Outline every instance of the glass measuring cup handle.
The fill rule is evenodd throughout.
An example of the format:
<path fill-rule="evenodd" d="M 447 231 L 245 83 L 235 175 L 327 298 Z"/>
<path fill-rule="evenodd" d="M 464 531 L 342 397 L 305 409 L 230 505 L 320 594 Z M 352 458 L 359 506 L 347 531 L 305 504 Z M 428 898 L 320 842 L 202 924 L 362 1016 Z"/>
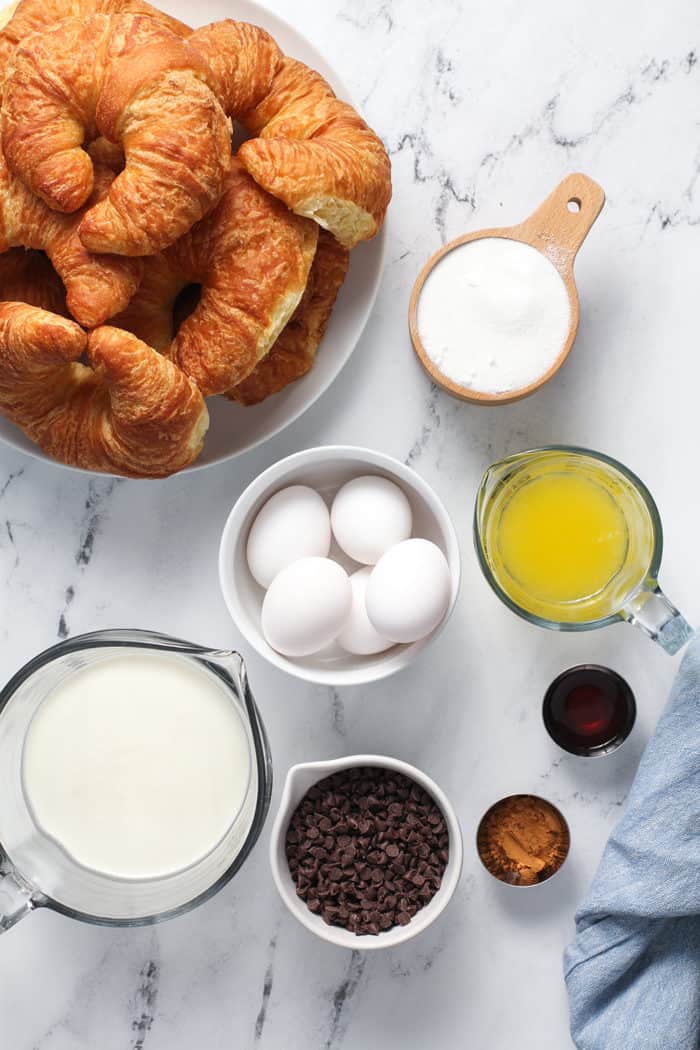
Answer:
<path fill-rule="evenodd" d="M 17 873 L 0 847 L 0 934 L 9 929 L 32 911 L 39 903 L 35 897 L 33 888 Z"/>
<path fill-rule="evenodd" d="M 669 655 L 674 655 L 688 642 L 695 632 L 680 612 L 664 593 L 655 581 L 651 581 L 637 593 L 623 611 L 624 619 L 638 627 L 649 637 L 660 645 Z"/>

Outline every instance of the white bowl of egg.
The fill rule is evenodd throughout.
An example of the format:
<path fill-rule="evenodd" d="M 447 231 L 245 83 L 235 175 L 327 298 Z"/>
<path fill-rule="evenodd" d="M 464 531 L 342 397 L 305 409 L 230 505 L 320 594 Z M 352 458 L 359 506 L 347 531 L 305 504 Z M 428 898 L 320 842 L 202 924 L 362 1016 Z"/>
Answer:
<path fill-rule="evenodd" d="M 222 593 L 232 619 L 247 642 L 271 664 L 303 680 L 334 686 L 356 685 L 382 679 L 402 669 L 440 632 L 455 605 L 460 581 L 460 558 L 456 532 L 445 508 L 433 489 L 406 465 L 382 453 L 354 446 L 328 446 L 303 450 L 272 465 L 245 489 L 228 516 L 219 549 L 219 571 Z"/>

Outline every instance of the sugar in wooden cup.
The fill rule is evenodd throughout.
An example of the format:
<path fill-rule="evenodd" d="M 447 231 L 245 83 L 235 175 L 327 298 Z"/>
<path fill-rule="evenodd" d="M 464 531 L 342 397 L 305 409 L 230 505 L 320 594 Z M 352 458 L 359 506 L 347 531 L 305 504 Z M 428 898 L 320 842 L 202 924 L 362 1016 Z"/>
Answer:
<path fill-rule="evenodd" d="M 515 226 L 479 230 L 451 241 L 432 256 L 422 269 L 414 285 L 409 306 L 409 330 L 414 349 L 421 363 L 433 381 L 444 390 L 465 401 L 487 405 L 506 404 L 531 395 L 558 372 L 573 347 L 579 324 L 579 303 L 573 268 L 577 252 L 603 207 L 605 196 L 601 187 L 586 175 L 573 174 L 564 179 L 527 220 Z M 498 271 L 493 270 L 494 259 L 489 260 L 488 279 L 491 285 L 480 290 L 486 298 L 479 301 L 483 331 L 493 322 L 494 348 L 493 360 L 488 360 L 488 349 L 481 344 L 461 347 L 458 340 L 469 337 L 459 330 L 459 316 L 449 341 L 453 345 L 427 345 L 427 333 L 421 328 L 420 303 L 427 282 L 439 276 L 441 264 L 450 256 L 451 267 L 467 245 L 479 243 L 479 247 L 505 241 L 512 243 L 513 251 L 504 250 L 503 297 L 499 303 Z M 543 322 L 554 345 L 544 354 L 541 372 L 536 358 L 530 371 L 517 359 L 517 333 L 512 330 L 522 312 L 529 304 L 534 322 Z M 475 302 L 474 285 L 456 291 L 453 311 L 463 310 L 464 328 L 467 334 L 475 319 L 466 313 Z M 509 345 L 515 385 L 510 385 L 506 374 L 502 385 L 498 384 L 499 353 Z M 477 373 L 471 377 L 477 357 L 484 363 L 485 352 L 494 378 L 479 389 Z M 448 369 L 444 363 L 449 353 L 464 363 L 464 377 L 455 374 L 454 365 Z M 509 295 L 507 267 L 522 267 L 524 273 L 514 275 Z M 539 316 L 547 309 L 546 295 L 558 316 L 553 319 Z M 539 348 L 541 331 L 532 330 L 529 345 Z M 550 278 L 558 276 L 562 283 L 560 290 Z M 527 248 L 540 254 L 529 259 Z M 551 266 L 551 272 L 541 264 L 546 260 Z"/>

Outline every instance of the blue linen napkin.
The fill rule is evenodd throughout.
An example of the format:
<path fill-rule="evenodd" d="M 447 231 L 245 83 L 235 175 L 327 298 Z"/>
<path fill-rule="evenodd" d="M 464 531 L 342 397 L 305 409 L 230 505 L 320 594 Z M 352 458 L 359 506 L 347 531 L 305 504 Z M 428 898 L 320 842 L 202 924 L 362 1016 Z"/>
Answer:
<path fill-rule="evenodd" d="M 610 838 L 588 896 L 576 914 L 576 939 L 565 951 L 564 968 L 570 1003 L 572 1037 L 579 1050 L 697 1050 L 700 1046 L 700 632 L 692 640 L 677 675 L 669 701 L 640 764 L 623 817 Z"/>

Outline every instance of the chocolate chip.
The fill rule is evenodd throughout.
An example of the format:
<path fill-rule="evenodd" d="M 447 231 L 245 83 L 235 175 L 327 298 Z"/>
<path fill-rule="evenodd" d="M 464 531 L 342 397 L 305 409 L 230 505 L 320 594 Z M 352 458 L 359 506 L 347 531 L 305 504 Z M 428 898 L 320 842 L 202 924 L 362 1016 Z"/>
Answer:
<path fill-rule="evenodd" d="M 375 936 L 397 924 L 404 925 L 432 898 L 440 885 L 449 856 L 447 832 L 442 815 L 431 797 L 411 780 L 392 771 L 371 767 L 358 767 L 332 775 L 312 787 L 293 813 L 285 839 L 288 866 L 299 897 L 328 924 L 341 926 L 357 934 Z"/>

